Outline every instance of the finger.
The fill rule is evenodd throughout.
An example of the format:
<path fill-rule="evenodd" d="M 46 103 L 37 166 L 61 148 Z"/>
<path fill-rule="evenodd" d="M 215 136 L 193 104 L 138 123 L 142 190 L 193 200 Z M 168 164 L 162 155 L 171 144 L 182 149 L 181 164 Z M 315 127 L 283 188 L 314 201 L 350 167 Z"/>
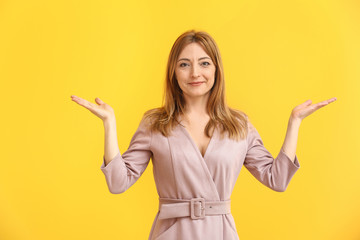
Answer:
<path fill-rule="evenodd" d="M 72 100 L 76 102 L 80 101 L 81 100 L 83 99 L 75 95 L 71 95 Z"/>
<path fill-rule="evenodd" d="M 324 103 L 326 105 L 337 100 L 337 98 L 335 97 L 321 102 L 319 104 L 323 105 Z"/>
<path fill-rule="evenodd" d="M 311 104 L 312 102 L 312 100 L 308 99 L 310 100 L 308 100 L 303 103 L 299 105 L 301 106 L 306 106 Z"/>
<path fill-rule="evenodd" d="M 316 110 L 320 108 L 323 107 L 328 104 L 327 101 L 322 101 L 324 102 L 320 102 L 316 104 L 312 105 L 312 107 L 315 111 Z"/>
<path fill-rule="evenodd" d="M 310 99 L 301 104 L 295 107 L 295 109 L 303 108 L 307 106 L 311 105 L 312 101 Z"/>
<path fill-rule="evenodd" d="M 78 99 L 79 98 L 75 95 L 71 95 L 72 100 Z"/>
<path fill-rule="evenodd" d="M 80 105 L 90 110 L 92 110 L 96 105 L 84 99 L 78 97 L 73 100 L 78 103 Z"/>
<path fill-rule="evenodd" d="M 73 95 L 71 95 L 72 100 L 78 103 L 80 103 L 78 102 L 82 99 L 80 97 Z"/>
<path fill-rule="evenodd" d="M 321 102 L 320 102 L 311 106 L 314 111 L 327 105 L 331 102 L 336 101 L 334 100 L 329 101 L 331 100 L 326 100 Z"/>
<path fill-rule="evenodd" d="M 100 105 L 105 103 L 99 98 L 95 98 L 95 102 L 99 104 Z"/>
<path fill-rule="evenodd" d="M 337 100 L 337 98 L 335 97 L 330 99 L 329 99 L 321 102 L 321 103 L 326 105 Z"/>
<path fill-rule="evenodd" d="M 334 97 L 332 98 L 326 101 L 328 101 L 328 103 L 330 103 L 336 101 L 337 99 L 338 98 Z"/>
<path fill-rule="evenodd" d="M 84 99 L 80 98 L 75 99 L 75 101 L 80 105 L 84 107 L 87 107 L 88 105 L 88 101 Z"/>

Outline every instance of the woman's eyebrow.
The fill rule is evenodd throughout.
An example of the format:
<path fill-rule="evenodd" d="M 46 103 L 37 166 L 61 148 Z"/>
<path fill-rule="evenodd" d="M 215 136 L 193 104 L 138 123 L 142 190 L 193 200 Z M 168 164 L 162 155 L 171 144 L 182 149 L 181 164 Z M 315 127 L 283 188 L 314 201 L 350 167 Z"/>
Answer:
<path fill-rule="evenodd" d="M 190 61 L 190 59 L 186 58 L 182 58 L 177 61 L 185 60 Z M 207 59 L 205 58 L 211 59 L 208 57 L 202 57 L 197 60 Z"/>

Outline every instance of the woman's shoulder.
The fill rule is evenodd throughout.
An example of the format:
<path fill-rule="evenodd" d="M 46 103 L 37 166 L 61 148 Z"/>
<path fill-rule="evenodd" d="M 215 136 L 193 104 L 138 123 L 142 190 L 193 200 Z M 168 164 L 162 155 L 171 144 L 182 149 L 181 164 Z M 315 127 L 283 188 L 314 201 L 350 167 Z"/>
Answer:
<path fill-rule="evenodd" d="M 233 108 L 231 108 L 231 112 L 232 112 L 236 120 L 239 122 L 242 127 L 248 129 L 248 130 L 253 128 L 254 127 L 251 122 L 250 120 L 250 116 L 248 114 L 241 110 Z"/>
<path fill-rule="evenodd" d="M 155 119 L 159 118 L 160 115 L 163 114 L 164 110 L 163 107 L 156 107 L 158 108 L 153 108 L 149 109 L 144 112 L 142 117 L 142 121 L 147 121 L 151 122 Z"/>
<path fill-rule="evenodd" d="M 249 132 L 255 130 L 255 127 L 251 120 L 249 116 L 248 115 L 246 116 L 247 128 Z"/>
<path fill-rule="evenodd" d="M 164 114 L 166 114 L 166 113 L 163 107 L 158 107 L 156 108 L 152 108 L 145 111 L 142 116 L 140 123 L 141 127 L 145 127 L 150 130 L 154 130 L 157 129 L 158 124 L 159 120 L 163 118 Z"/>
<path fill-rule="evenodd" d="M 145 111 L 144 114 L 148 113 L 159 112 L 157 111 L 162 111 L 165 109 L 162 107 L 154 107 L 156 108 L 151 108 Z"/>

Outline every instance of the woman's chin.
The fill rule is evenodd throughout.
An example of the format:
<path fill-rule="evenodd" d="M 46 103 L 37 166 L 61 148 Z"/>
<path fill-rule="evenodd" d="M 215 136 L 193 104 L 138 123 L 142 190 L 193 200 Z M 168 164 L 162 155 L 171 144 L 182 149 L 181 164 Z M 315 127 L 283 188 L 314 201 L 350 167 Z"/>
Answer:
<path fill-rule="evenodd" d="M 186 97 L 191 98 L 198 98 L 207 97 L 209 94 L 209 92 L 193 92 L 189 93 L 186 93 Z"/>

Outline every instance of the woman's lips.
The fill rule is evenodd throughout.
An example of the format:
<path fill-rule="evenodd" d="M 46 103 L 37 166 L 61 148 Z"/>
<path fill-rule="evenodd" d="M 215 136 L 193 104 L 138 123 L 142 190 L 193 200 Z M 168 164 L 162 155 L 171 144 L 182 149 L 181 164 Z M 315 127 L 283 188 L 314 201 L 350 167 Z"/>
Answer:
<path fill-rule="evenodd" d="M 188 83 L 193 86 L 198 86 L 202 84 L 204 82 L 194 82 L 192 83 Z"/>

